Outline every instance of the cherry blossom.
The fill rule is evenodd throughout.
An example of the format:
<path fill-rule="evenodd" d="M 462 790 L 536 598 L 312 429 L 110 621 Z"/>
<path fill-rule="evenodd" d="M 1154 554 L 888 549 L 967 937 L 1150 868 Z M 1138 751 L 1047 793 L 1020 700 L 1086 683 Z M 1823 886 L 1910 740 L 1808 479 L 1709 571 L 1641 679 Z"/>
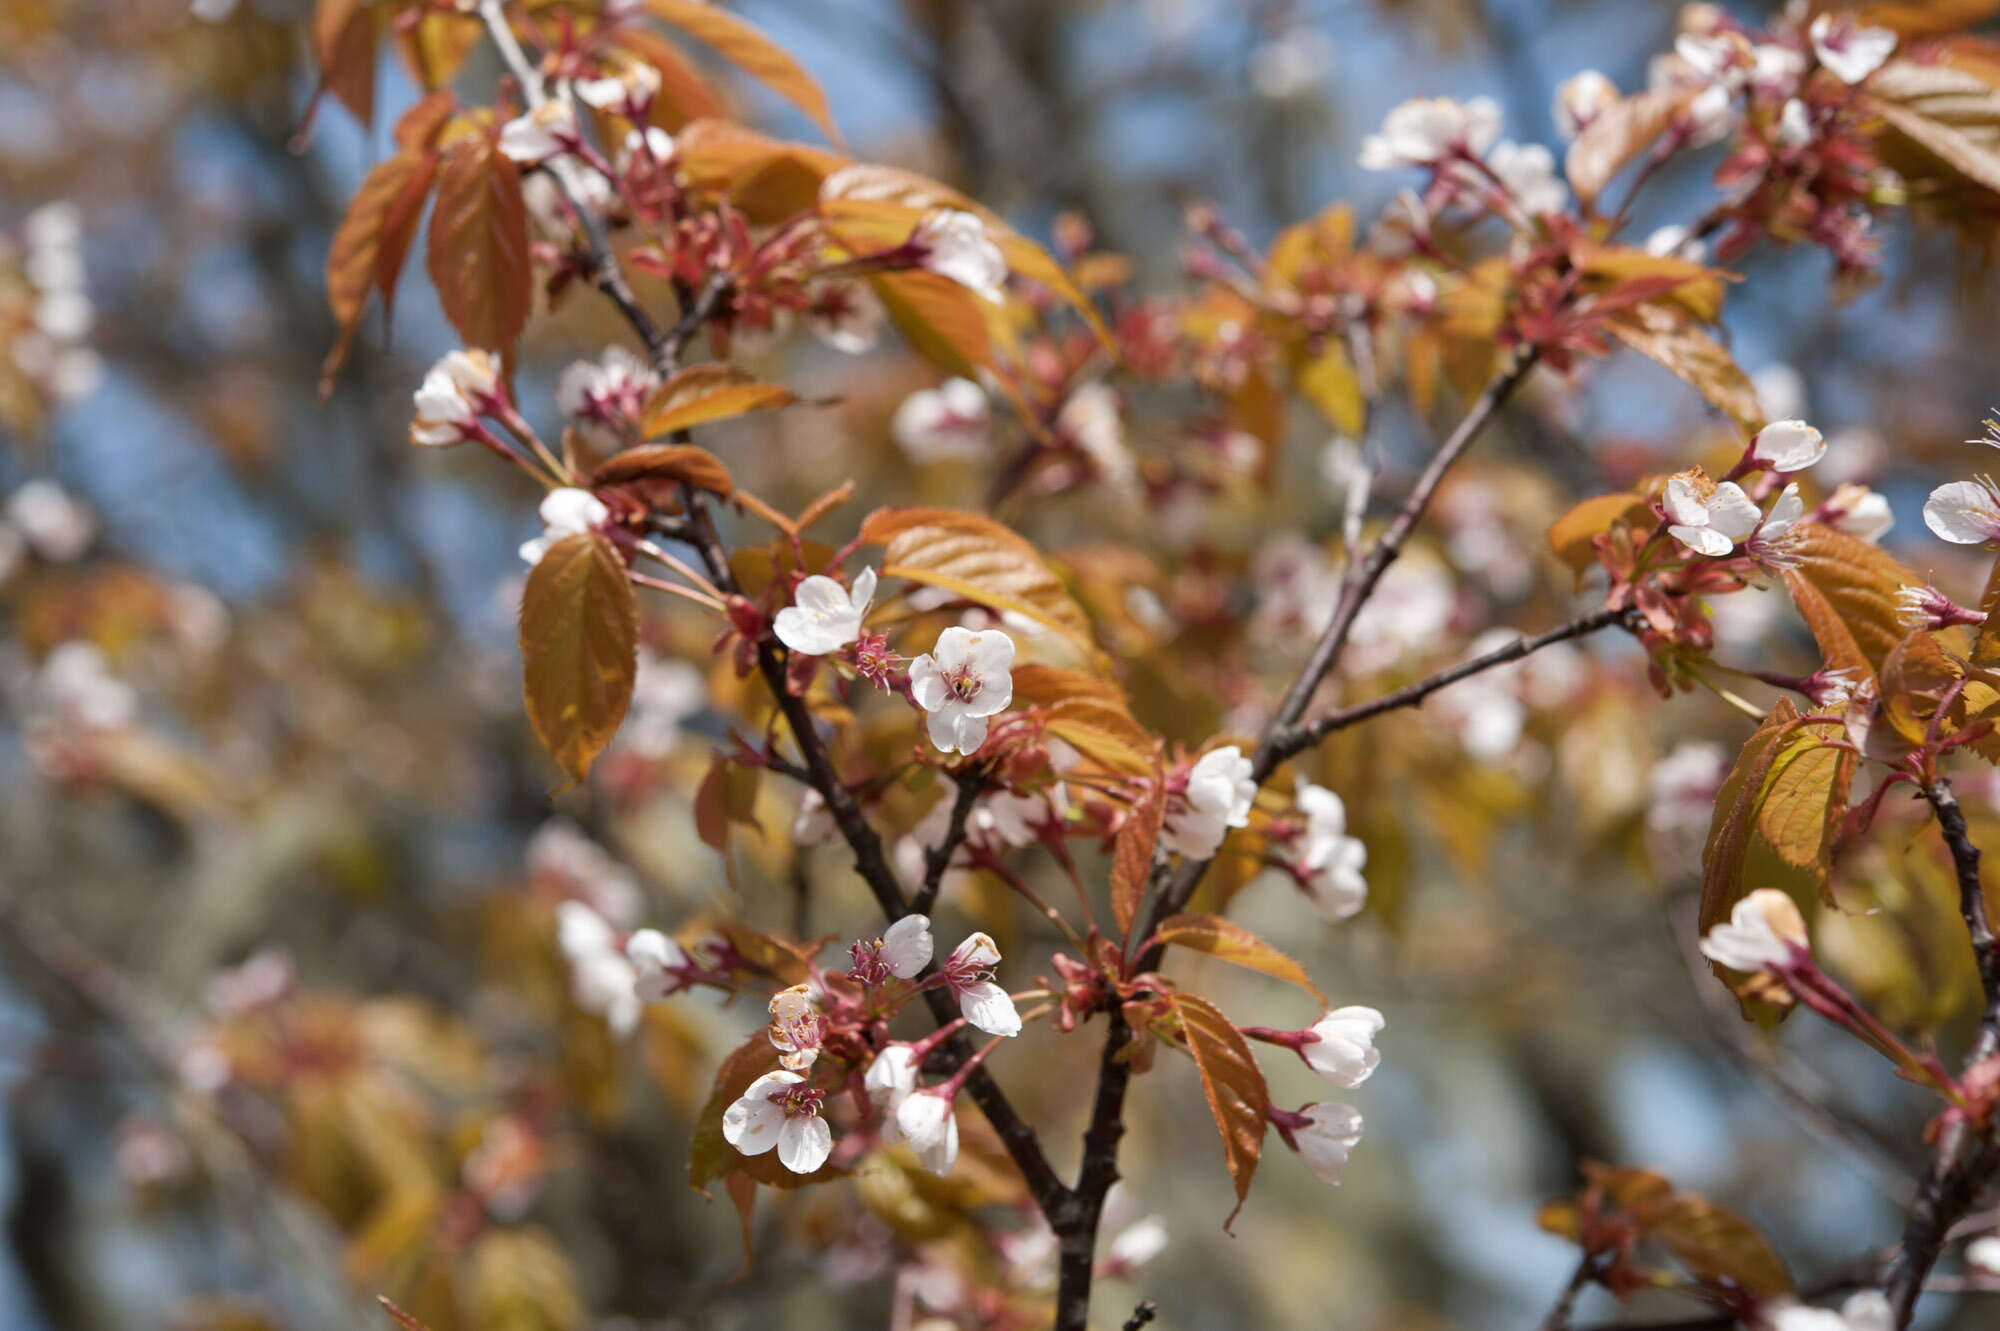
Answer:
<path fill-rule="evenodd" d="M 722 1126 L 725 1141 L 745 1156 L 759 1155 L 776 1148 L 781 1164 L 792 1173 L 812 1174 L 825 1164 L 832 1150 L 832 1128 L 819 1116 L 822 1093 L 804 1087 L 801 1075 L 780 1069 L 760 1076 L 724 1112 Z"/>
<path fill-rule="evenodd" d="M 1573 140 L 1601 115 L 1622 101 L 1615 83 L 1595 69 L 1585 69 L 1563 81 L 1556 89 L 1552 110 L 1558 133 L 1565 141 Z"/>
<path fill-rule="evenodd" d="M 942 968 L 945 983 L 960 1004 L 961 1013 L 972 1026 L 995 1036 L 1014 1036 L 1020 1033 L 1022 1024 L 1010 995 L 992 979 L 993 969 L 1002 958 L 997 946 L 987 933 L 978 932 L 963 940 L 947 959 Z"/>
<path fill-rule="evenodd" d="M 1768 563 L 1784 564 L 1788 561 L 1782 553 L 1804 515 L 1804 503 L 1797 482 L 1787 484 L 1752 536 L 1750 543 L 1751 552 Z"/>
<path fill-rule="evenodd" d="M 581 360 L 572 363 L 559 375 L 554 393 L 559 407 L 578 422 L 585 436 L 601 447 L 613 448 L 625 441 L 637 425 L 644 402 L 659 382 L 648 363 L 624 347 L 608 348 L 599 361 Z"/>
<path fill-rule="evenodd" d="M 1361 1139 L 1363 1122 L 1361 1114 L 1351 1106 L 1340 1103 L 1314 1103 L 1302 1106 L 1298 1113 L 1304 1121 L 1288 1131 L 1287 1139 L 1313 1174 L 1322 1182 L 1338 1186 L 1340 1175 L 1353 1149 Z"/>
<path fill-rule="evenodd" d="M 409 435 L 413 444 L 429 447 L 451 446 L 474 436 L 477 419 L 494 405 L 499 395 L 499 359 L 492 351 L 459 351 L 450 352 L 430 369 L 413 397 L 416 413 Z"/>
<path fill-rule="evenodd" d="M 864 282 L 829 281 L 818 282 L 813 288 L 807 312 L 809 328 L 822 343 L 847 355 L 860 355 L 872 350 L 878 341 L 887 317 L 885 308 L 871 286 Z"/>
<path fill-rule="evenodd" d="M 1370 1006 L 1348 1006 L 1328 1012 L 1306 1032 L 1313 1038 L 1299 1045 L 1299 1055 L 1315 1071 L 1337 1086 L 1350 1089 L 1366 1081 L 1379 1064 L 1380 1055 L 1373 1045 L 1373 1039 L 1386 1025 L 1384 1015 Z"/>
<path fill-rule="evenodd" d="M 934 953 L 935 944 L 928 916 L 914 913 L 900 918 L 889 926 L 880 940 L 880 955 L 892 975 L 904 979 L 913 979 L 928 966 Z"/>
<path fill-rule="evenodd" d="M 521 544 L 519 556 L 530 565 L 537 565 L 550 548 L 561 539 L 590 532 L 609 518 L 609 509 L 590 491 L 573 487 L 558 487 L 550 491 L 539 504 L 538 513 L 544 524 L 544 534 Z"/>
<path fill-rule="evenodd" d="M 1791 148 L 1803 148 L 1813 141 L 1814 133 L 1810 117 L 1805 104 L 1797 98 L 1787 100 L 1782 108 L 1776 129 L 1777 140 L 1783 146 Z"/>
<path fill-rule="evenodd" d="M 628 926 L 638 918 L 643 896 L 636 877 L 572 822 L 558 818 L 544 823 L 529 841 L 525 857 L 530 882 L 539 890 L 553 896 L 578 898 L 616 926 Z"/>
<path fill-rule="evenodd" d="M 1518 144 L 1508 140 L 1494 147 L 1487 159 L 1488 167 L 1505 188 L 1521 211 L 1530 218 L 1561 212 L 1568 204 L 1568 189 L 1558 172 L 1554 156 L 1546 146 L 1539 144 Z"/>
<path fill-rule="evenodd" d="M 1466 102 L 1441 97 L 1408 100 L 1387 113 L 1380 132 L 1365 137 L 1358 162 L 1366 170 L 1386 170 L 1401 167 L 1434 165 L 1456 156 L 1481 154 L 1497 139 L 1502 118 L 1498 103 L 1487 97 L 1478 97 Z"/>
<path fill-rule="evenodd" d="M 1256 789 L 1251 762 L 1236 745 L 1226 745 L 1204 754 L 1189 771 L 1184 795 L 1170 803 L 1160 838 L 1173 852 L 1201 860 L 1212 857 L 1220 847 L 1229 828 L 1246 826 Z"/>
<path fill-rule="evenodd" d="M 1715 963 L 1729 969 L 1750 973 L 1787 968 L 1807 952 L 1804 922 L 1790 896 L 1774 888 L 1760 888 L 1748 894 L 1734 905 L 1729 921 L 1716 924 L 1699 943 L 1701 953 Z"/>
<path fill-rule="evenodd" d="M 1362 873 L 1368 856 L 1364 842 L 1348 835 L 1344 803 L 1336 792 L 1300 779 L 1295 792 L 1295 806 L 1307 818 L 1304 832 L 1291 847 L 1291 861 L 1309 897 L 1328 919 L 1337 923 L 1358 913 L 1367 901 L 1367 885 Z"/>
<path fill-rule="evenodd" d="M 895 1120 L 902 1138 L 918 1156 L 925 1168 L 940 1176 L 948 1175 L 955 1162 L 959 1147 L 959 1132 L 951 1096 L 944 1089 L 935 1088 L 914 1091 L 903 1098 L 896 1111 Z"/>
<path fill-rule="evenodd" d="M 689 958 L 677 941 L 657 930 L 648 928 L 636 931 L 626 940 L 625 953 L 635 970 L 635 991 L 642 1002 L 660 1001 L 687 986 L 686 972 L 690 966 Z"/>
<path fill-rule="evenodd" d="M 921 654 L 911 662 L 909 672 L 912 697 L 927 715 L 927 729 L 932 743 L 943 752 L 975 753 L 985 741 L 991 717 L 1005 710 L 1011 704 L 1013 688 L 1011 670 L 1016 648 L 1011 638 L 1001 630 L 974 631 L 956 626 L 943 630 L 932 653 Z"/>
<path fill-rule="evenodd" d="M 907 456 L 918 463 L 930 463 L 951 458 L 982 458 L 986 455 L 990 412 L 987 394 L 971 380 L 954 376 L 937 387 L 914 392 L 899 405 L 890 422 L 891 435 Z"/>
<path fill-rule="evenodd" d="M 768 1008 L 770 1017 L 768 1039 L 779 1052 L 780 1066 L 789 1071 L 802 1072 L 810 1068 L 818 1058 L 825 1031 L 825 1022 L 817 1006 L 813 988 L 808 984 L 799 984 L 778 992 L 771 998 Z"/>
<path fill-rule="evenodd" d="M 1169 1232 L 1162 1216 L 1149 1215 L 1126 1227 L 1114 1237 L 1097 1272 L 1101 1278 L 1129 1281 L 1144 1267 L 1164 1251 L 1169 1241 Z"/>
<path fill-rule="evenodd" d="M 1821 64 L 1843 82 L 1851 85 L 1861 82 L 1888 61 L 1899 43 L 1896 33 L 1889 29 L 1865 26 L 1831 14 L 1820 14 L 1812 23 L 1809 32 L 1815 54 Z"/>
<path fill-rule="evenodd" d="M 1729 554 L 1736 544 L 1756 531 L 1764 515 L 1735 482 L 1711 483 L 1697 468 L 1670 478 L 1665 488 L 1662 504 L 1670 523 L 1669 533 L 1695 554 L 1719 557 Z"/>
<path fill-rule="evenodd" d="M 794 591 L 794 603 L 778 611 L 773 620 L 773 631 L 789 650 L 814 657 L 830 654 L 859 639 L 863 618 L 873 598 L 878 578 L 873 567 L 864 569 L 855 579 L 850 590 L 829 576 L 816 574 L 806 577 Z"/>
<path fill-rule="evenodd" d="M 1130 487 L 1136 480 L 1136 468 L 1132 453 L 1126 443 L 1117 394 L 1109 385 L 1100 381 L 1087 384 L 1073 391 L 1057 414 L 1055 428 L 1057 435 L 1085 456 L 1099 479 L 1115 487 Z"/>
<path fill-rule="evenodd" d="M 1887 497 L 1862 485 L 1844 483 L 1821 507 L 1818 518 L 1838 530 L 1870 543 L 1878 542 L 1894 525 L 1894 516 Z"/>
<path fill-rule="evenodd" d="M 1753 438 L 1750 453 L 1750 460 L 1757 465 L 1779 473 L 1794 473 L 1811 467 L 1825 455 L 1827 447 L 1822 433 L 1802 420 L 1790 419 L 1768 423 Z"/>
<path fill-rule="evenodd" d="M 45 659 L 35 680 L 39 700 L 62 726 L 84 730 L 111 730 L 125 727 L 138 718 L 139 696 L 132 686 L 112 673 L 100 648 L 86 640 L 72 640 L 53 648 Z"/>
<path fill-rule="evenodd" d="M 557 905 L 558 945 L 570 967 L 573 998 L 579 1008 L 603 1017 L 613 1034 L 622 1039 L 630 1035 L 642 1016 L 636 969 L 619 946 L 616 933 L 603 917 L 581 901 L 567 900 Z"/>
<path fill-rule="evenodd" d="M 23 483 L 7 500 L 5 514 L 11 527 L 39 557 L 54 563 L 70 563 L 85 553 L 97 535 L 97 520 L 89 505 L 75 498 L 57 482 L 41 476 Z"/>
<path fill-rule="evenodd" d="M 1922 586 L 1906 585 L 1899 588 L 1895 597 L 1899 618 L 1906 630 L 1937 630 L 1960 625 L 1977 625 L 1986 622 L 1986 614 L 1959 605 L 1935 586 L 1927 584 Z"/>
<path fill-rule="evenodd" d="M 909 239 L 922 267 L 958 283 L 985 300 L 997 302 L 1004 298 L 1004 287 L 1009 271 L 1005 254 L 990 235 L 984 221 L 973 213 L 951 209 L 938 209 L 921 220 Z"/>
<path fill-rule="evenodd" d="M 571 150 L 580 142 L 580 135 L 573 107 L 565 100 L 550 100 L 505 123 L 501 128 L 497 142 L 499 152 L 517 163 L 533 164 Z"/>
<path fill-rule="evenodd" d="M 1989 1278 L 2000 1277 L 2000 1234 L 1989 1233 L 1967 1244 L 1962 1255 L 1968 1268 L 1982 1276 Z"/>
<path fill-rule="evenodd" d="M 644 119 L 662 86 L 662 75 L 650 65 L 635 62 L 616 74 L 576 82 L 572 87 L 577 98 L 595 109 L 617 113 L 633 120 Z"/>
<path fill-rule="evenodd" d="M 1990 478 L 1982 477 L 1975 480 L 1949 482 L 1934 489 L 1926 502 L 1923 512 L 1926 524 L 1934 534 L 1947 541 L 1957 544 L 1979 544 L 2000 538 L 2000 490 Z"/>
<path fill-rule="evenodd" d="M 885 1144 L 894 1145 L 902 1140 L 902 1133 L 897 1121 L 898 1110 L 916 1088 L 920 1067 L 920 1054 L 914 1045 L 892 1041 L 877 1054 L 864 1077 L 864 1087 L 874 1107 L 883 1116 L 879 1135 Z"/>
<path fill-rule="evenodd" d="M 673 160 L 677 149 L 671 134 L 657 126 L 648 125 L 642 130 L 635 128 L 628 131 L 621 144 L 614 162 L 614 168 L 621 176 L 632 175 L 635 165 L 643 165 L 647 171 L 654 171 Z"/>

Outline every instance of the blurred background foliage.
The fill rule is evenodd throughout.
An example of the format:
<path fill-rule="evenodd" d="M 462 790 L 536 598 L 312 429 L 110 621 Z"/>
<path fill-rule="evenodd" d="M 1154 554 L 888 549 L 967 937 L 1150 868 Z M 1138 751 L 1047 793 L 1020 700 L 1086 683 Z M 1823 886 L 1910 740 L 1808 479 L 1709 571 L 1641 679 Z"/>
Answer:
<path fill-rule="evenodd" d="M 733 1212 L 685 1186 L 686 1146 L 716 1062 L 760 1017 L 690 999 L 652 1009 L 628 1048 L 572 1003 L 550 931 L 553 902 L 576 894 L 653 923 L 724 914 L 803 934 L 873 928 L 837 851 L 790 852 L 791 795 L 765 782 L 759 814 L 771 836 L 737 839 L 735 888 L 693 832 L 690 799 L 724 726 L 691 688 L 658 692 L 646 745 L 620 743 L 588 786 L 564 793 L 522 722 L 512 618 L 533 498 L 487 465 L 408 448 L 409 390 L 452 338 L 425 283 L 412 277 L 323 402 L 317 369 L 335 333 L 320 283 L 331 227 L 415 90 L 385 51 L 372 129 L 314 95 L 300 3 L 247 0 L 223 24 L 197 22 L 181 0 L 10 0 L 0 12 L 0 228 L 73 204 L 94 318 L 79 358 L 0 366 L 0 483 L 17 539 L 0 594 L 0 861 L 7 943 L 0 985 L 0 1187 L 8 1212 L 0 1323 L 12 1328 L 381 1326 L 365 1295 L 389 1291 L 438 1329 L 907 1325 L 973 1257 L 964 1217 L 1020 1202 L 997 1165 L 938 1182 L 887 1163 L 856 1185 L 763 1201 L 747 1280 Z M 1124 1217 L 1166 1216 L 1170 1256 L 1098 1297 L 1113 1324 L 1143 1291 L 1169 1328 L 1527 1326 L 1567 1276 L 1573 1252 L 1533 1222 L 1588 1158 L 1653 1165 L 1751 1215 L 1802 1272 L 1824 1268 L 1895 1231 L 1899 1182 L 1917 1167 L 1921 1108 L 1852 1050 L 1801 1025 L 1774 1051 L 1687 982 L 1688 888 L 1708 814 L 1702 750 L 1652 778 L 1656 758 L 1707 738 L 1732 751 L 1748 727 L 1710 700 L 1656 701 L 1631 653 L 1614 646 L 1342 736 L 1314 761 L 1370 846 L 1370 909 L 1340 929 L 1308 923 L 1283 882 L 1252 880 L 1236 909 L 1300 956 L 1329 993 L 1390 1014 L 1366 1141 L 1337 1193 L 1274 1161 L 1229 1237 L 1226 1178 L 1186 1067 L 1152 1078 L 1129 1145 Z M 945 178 L 1040 235 L 1072 211 L 1154 291 L 1178 291 L 1185 207 L 1207 200 L 1256 243 L 1343 197 L 1371 218 L 1394 184 L 1353 167 L 1359 139 L 1405 96 L 1493 94 L 1517 137 L 1548 140 L 1554 84 L 1587 65 L 1633 89 L 1672 34 L 1674 6 L 1630 0 L 752 0 L 741 7 L 822 80 L 855 153 Z M 1962 593 L 1980 573 L 1922 537 L 1916 509 L 1990 407 L 1995 287 L 1966 236 L 1895 234 L 1880 286 L 1836 300 L 1822 253 L 1765 247 L 1748 260 L 1725 322 L 1774 417 L 1801 413 L 1838 438 L 1829 461 L 1889 494 L 1900 523 L 1885 542 Z M 1627 356 L 1567 387 L 1552 379 L 1451 487 L 1398 595 L 1443 602 L 1407 649 L 1436 648 L 1565 602 L 1569 586 L 1540 535 L 1571 498 L 1699 457 L 1714 443 L 1697 401 L 1658 369 Z M 1111 606 L 1106 639 L 1134 658 L 1134 706 L 1172 737 L 1197 742 L 1230 722 L 1220 683 L 1212 715 L 1149 713 L 1147 672 L 1197 679 L 1297 650 L 1282 624 L 1242 625 L 1274 530 L 1325 538 L 1339 523 L 1320 465 L 1325 426 L 1300 415 L 1266 482 L 1224 485 L 1167 561 L 1146 555 L 1169 515 L 1077 496 L 1008 513 Z M 851 362 L 796 338 L 748 357 L 802 394 L 841 401 L 716 432 L 737 479 L 788 510 L 852 476 L 859 500 L 982 505 L 991 476 L 978 461 L 915 465 L 889 441 L 894 406 L 936 377 L 896 350 Z M 1948 1016 L 1969 994 L 1946 869 L 1914 820 L 1846 876 L 1853 904 L 1894 910 L 1835 918 L 1819 944 L 1892 1020 Z M 549 422 L 555 372 L 624 335 L 601 303 L 574 299 L 531 326 L 518 396 Z M 997 1068 L 1065 1162 L 1082 1115 L 1044 1031 Z M 1722 614 L 1732 659 L 1809 670 L 1813 658 L 1777 593 L 1745 593 Z M 1045 942 L 974 879 L 947 906 L 1026 950 Z M 648 641 L 734 689 L 689 617 L 654 613 Z M 1285 1022 L 1263 980 L 1218 972 L 1203 983 L 1238 1020 Z M 812 137 L 805 119 L 718 69 L 716 86 L 774 132 Z M 1397 407 L 1375 442 L 1395 478 L 1430 436 L 1428 423 Z M 1660 224 L 1699 210 L 1710 188 L 1698 166 L 1648 196 Z M 1139 456 L 1167 442 L 1184 403 L 1137 402 L 1127 432 Z M 1181 615 L 1210 604 L 1214 626 L 1162 645 L 1133 586 Z M 1963 792 L 1990 845 L 2000 786 Z M 1774 1089 L 1771 1069 L 1839 1111 L 1813 1115 Z M 1311 1074 L 1272 1063 L 1277 1099 L 1306 1094 Z M 463 77 L 483 97 L 499 70 L 482 50 Z M 932 796 L 909 790 L 888 805 L 907 828 Z M 1392 650 L 1357 668 L 1413 676 Z"/>

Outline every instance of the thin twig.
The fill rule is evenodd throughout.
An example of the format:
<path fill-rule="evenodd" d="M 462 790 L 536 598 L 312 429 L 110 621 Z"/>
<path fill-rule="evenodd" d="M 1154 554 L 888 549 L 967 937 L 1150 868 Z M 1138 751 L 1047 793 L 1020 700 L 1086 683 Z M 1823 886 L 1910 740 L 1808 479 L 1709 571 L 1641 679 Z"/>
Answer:
<path fill-rule="evenodd" d="M 1592 1283 L 1598 1268 L 1598 1261 L 1594 1255 L 1586 1253 L 1577 1265 L 1571 1277 L 1560 1291 L 1551 1309 L 1539 1325 L 1539 1331 L 1570 1331 L 1575 1305 L 1582 1292 Z"/>
<path fill-rule="evenodd" d="M 973 806 L 989 785 L 986 773 L 974 767 L 957 777 L 957 792 L 944 836 L 927 854 L 923 884 L 910 902 L 910 910 L 926 915 L 934 908 L 947 869 L 965 838 Z"/>
<path fill-rule="evenodd" d="M 1140 1301 L 1123 1325 L 1122 1331 L 1140 1331 L 1154 1321 L 1157 1316 L 1157 1308 L 1154 1302 L 1149 1299 Z"/>

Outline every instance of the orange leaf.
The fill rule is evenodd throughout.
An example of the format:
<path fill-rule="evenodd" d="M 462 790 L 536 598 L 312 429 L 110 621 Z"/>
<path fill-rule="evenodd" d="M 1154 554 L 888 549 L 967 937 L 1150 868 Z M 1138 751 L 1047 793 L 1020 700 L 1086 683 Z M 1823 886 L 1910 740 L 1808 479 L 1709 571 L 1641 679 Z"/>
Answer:
<path fill-rule="evenodd" d="M 733 481 L 725 466 L 711 452 L 691 445 L 645 444 L 618 453 L 606 460 L 592 476 L 592 486 L 651 481 L 684 482 L 727 498 L 734 492 Z"/>
<path fill-rule="evenodd" d="M 528 575 L 521 605 L 519 635 L 524 661 L 524 692 L 530 721 L 540 740 L 575 782 L 583 780 L 596 756 L 615 734 L 628 706 L 636 671 L 637 607 L 624 563 L 604 536 L 589 533 L 566 537 L 550 547 Z"/>
<path fill-rule="evenodd" d="M 1175 916 L 1162 923 L 1155 935 L 1160 942 L 1204 952 L 1226 962 L 1253 970 L 1299 987 L 1324 1005 L 1325 999 L 1299 963 L 1242 926 L 1219 916 L 1204 914 L 1185 914 Z"/>
<path fill-rule="evenodd" d="M 1249 1046 L 1232 1022 L 1207 1000 L 1179 991 L 1163 996 L 1179 1021 L 1179 1040 L 1195 1062 L 1214 1121 L 1220 1134 L 1240 1211 L 1258 1164 L 1267 1125 L 1269 1102 L 1264 1078 Z"/>
<path fill-rule="evenodd" d="M 372 120 L 375 84 L 377 13 L 365 0 L 320 0 L 314 12 L 312 31 L 315 56 L 319 64 L 322 86 L 342 102 L 365 128 Z"/>
<path fill-rule="evenodd" d="M 1860 677 L 1873 676 L 1906 633 L 1895 597 L 1904 585 L 1922 585 L 1922 578 L 1877 546 L 1823 524 L 1814 523 L 1797 526 L 1786 552 L 1794 562 L 1784 570 L 1784 582 L 1830 668 L 1852 670 Z"/>
<path fill-rule="evenodd" d="M 725 194 L 753 223 L 772 224 L 814 207 L 824 178 L 848 162 L 842 155 L 811 146 L 772 138 L 725 120 L 709 118 L 688 123 L 675 136 L 677 164 L 692 188 L 714 194 Z"/>
<path fill-rule="evenodd" d="M 1056 632 L 1095 656 L 1087 617 L 1031 544 L 1002 524 L 978 514 L 958 510 L 926 508 L 880 508 L 861 525 L 860 542 L 885 546 L 883 575 L 935 585 L 996 610 L 1012 611 Z"/>
<path fill-rule="evenodd" d="M 1627 345 L 1644 354 L 1696 389 L 1706 401 L 1731 417 L 1747 433 L 1764 425 L 1764 414 L 1753 385 L 1728 351 L 1685 307 L 1664 299 L 1645 302 L 1606 319 L 1603 326 Z"/>
<path fill-rule="evenodd" d="M 647 403 L 642 415 L 644 433 L 650 436 L 664 435 L 759 410 L 785 406 L 798 400 L 787 390 L 777 385 L 758 381 L 733 367 L 721 364 L 706 364 L 685 368 L 656 390 Z"/>
<path fill-rule="evenodd" d="M 1144 801 L 1132 809 L 1115 840 L 1111 898 L 1114 915 L 1124 936 L 1130 935 L 1150 881 L 1157 841 L 1163 820 L 1164 802 L 1162 790 L 1157 784 Z"/>
<path fill-rule="evenodd" d="M 977 379 L 977 370 L 994 366 L 994 351 L 984 303 L 961 284 L 925 269 L 877 274 L 869 280 L 891 320 L 916 352 L 950 373 Z"/>
<path fill-rule="evenodd" d="M 1578 503 L 1551 525 L 1547 533 L 1547 541 L 1553 553 L 1579 577 L 1595 562 L 1594 537 L 1609 530 L 1635 512 L 1642 514 L 1650 511 L 1645 500 L 1629 492 L 1593 497 Z"/>
<path fill-rule="evenodd" d="M 1768 716 L 1744 744 L 1731 771 L 1717 792 L 1710 830 L 1703 854 L 1703 891 L 1698 928 L 1704 936 L 1713 925 L 1728 918 L 1730 911 L 1744 894 L 1743 867 L 1755 826 L 1757 809 L 1769 770 L 1783 745 L 1779 742 L 1788 724 L 1798 718 L 1798 712 L 1788 699 L 1780 699 Z"/>
<path fill-rule="evenodd" d="M 824 91 L 810 75 L 756 27 L 705 0 L 646 0 L 646 7 L 653 15 L 714 49 L 805 112 L 832 142 L 841 142 Z"/>
<path fill-rule="evenodd" d="M 428 269 L 444 310 L 467 347 L 491 349 L 509 356 L 531 311 L 532 271 L 529 259 L 527 218 L 516 164 L 497 151 L 490 136 L 474 135 L 457 140 L 446 155 L 437 182 L 437 198 L 429 233 Z"/>
<path fill-rule="evenodd" d="M 428 152 L 404 152 L 380 162 L 369 172 L 336 230 L 328 252 L 325 277 L 329 304 L 340 332 L 322 367 L 323 388 L 346 361 L 372 289 L 392 290 L 422 209 L 435 168 L 435 160 Z"/>

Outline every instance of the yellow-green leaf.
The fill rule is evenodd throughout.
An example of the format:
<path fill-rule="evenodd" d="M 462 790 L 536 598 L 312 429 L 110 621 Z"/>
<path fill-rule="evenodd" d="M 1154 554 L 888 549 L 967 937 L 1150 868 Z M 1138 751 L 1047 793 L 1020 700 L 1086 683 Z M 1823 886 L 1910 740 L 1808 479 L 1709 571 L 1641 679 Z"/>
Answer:
<path fill-rule="evenodd" d="M 660 436 L 759 410 L 782 407 L 797 401 L 794 395 L 779 385 L 758 381 L 735 367 L 722 364 L 706 364 L 685 368 L 653 392 L 642 413 L 643 432 L 649 436 Z"/>

